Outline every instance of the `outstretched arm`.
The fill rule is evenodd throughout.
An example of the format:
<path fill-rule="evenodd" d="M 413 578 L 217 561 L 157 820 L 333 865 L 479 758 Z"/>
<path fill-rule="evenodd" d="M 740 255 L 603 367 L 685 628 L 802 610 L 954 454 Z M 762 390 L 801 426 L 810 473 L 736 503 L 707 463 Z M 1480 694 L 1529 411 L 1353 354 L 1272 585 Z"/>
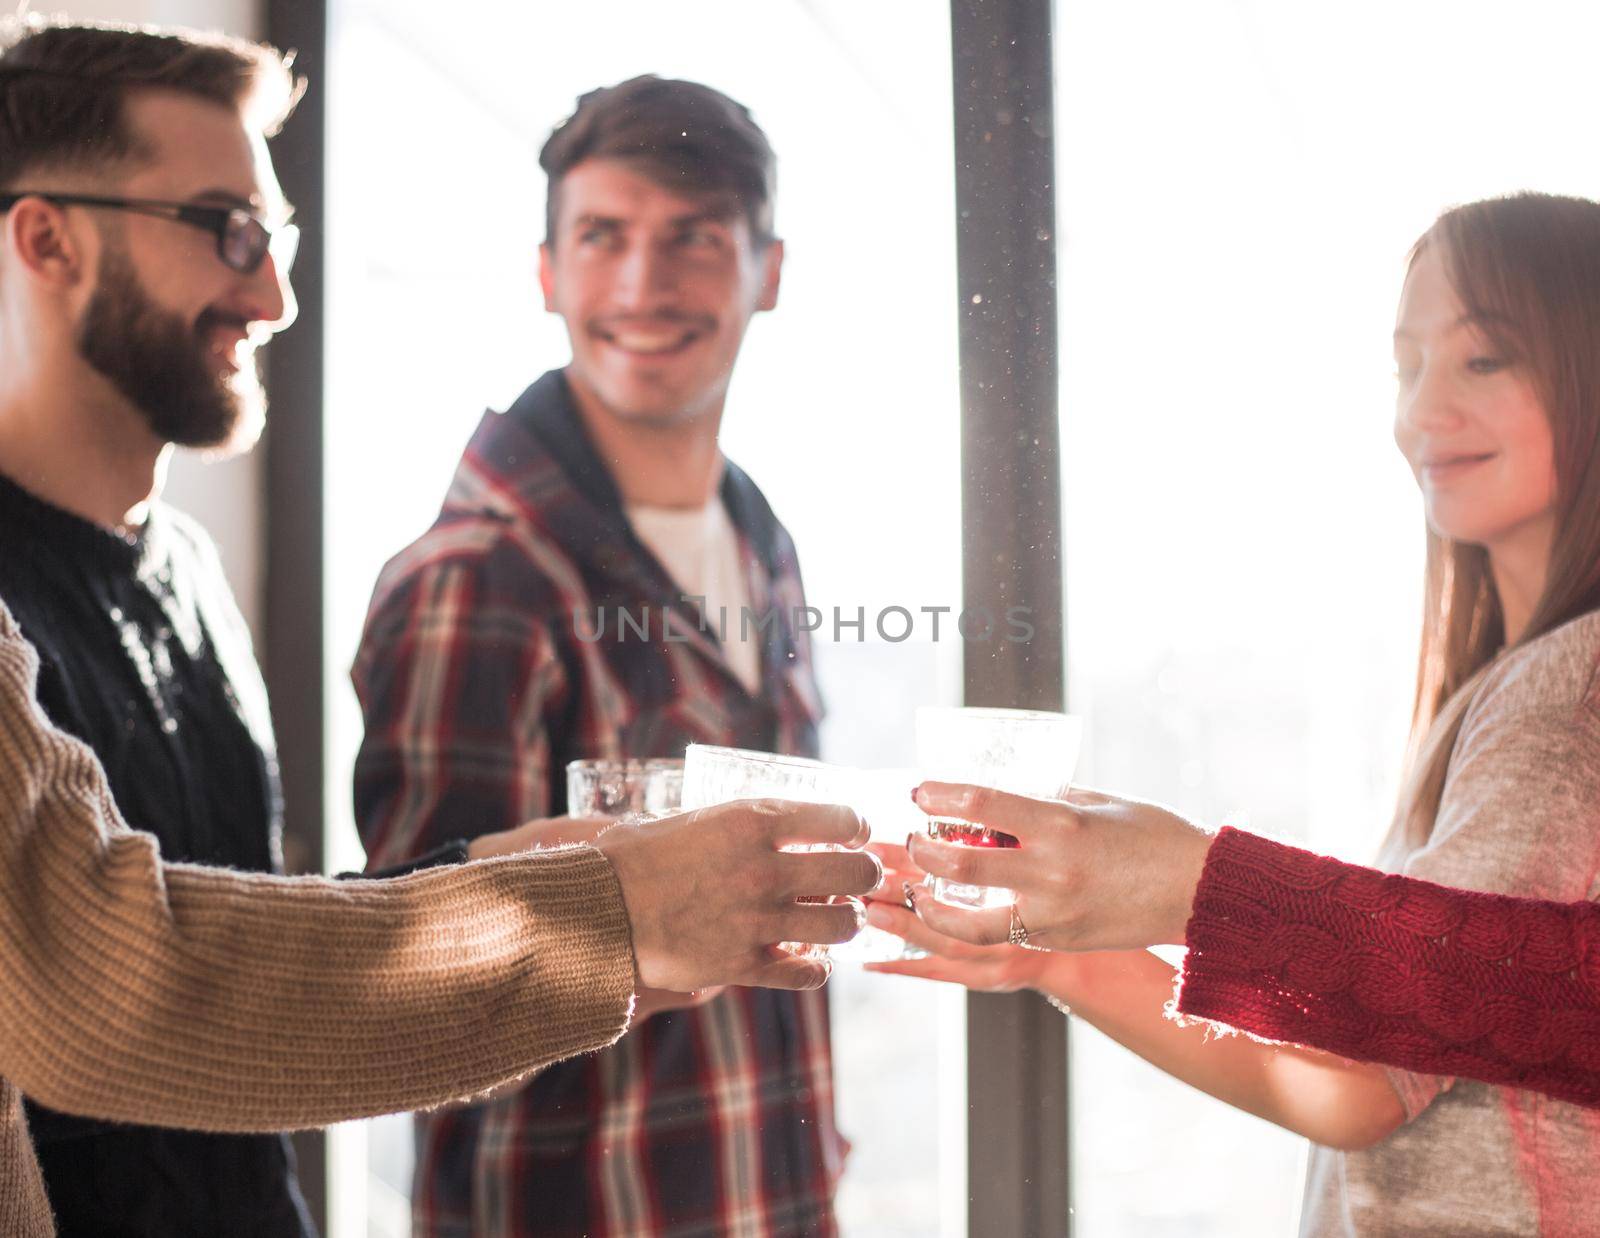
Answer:
<path fill-rule="evenodd" d="M 1348 864 L 1226 827 L 1213 843 L 1195 893 L 1178 1008 L 1182 1014 L 1225 1023 L 1264 1038 L 1297 1042 L 1422 1073 L 1455 1076 L 1540 1091 L 1576 1103 L 1600 1107 L 1600 905 L 1586 901 L 1564 903 L 1461 890 Z"/>
<path fill-rule="evenodd" d="M 1176 1022 L 1167 1015 L 1176 973 L 1170 966 L 1145 951 L 1066 953 L 1027 949 L 1012 945 L 974 946 L 935 933 L 904 908 L 877 901 L 869 910 L 869 920 L 930 952 L 928 958 L 869 965 L 869 970 L 935 979 L 987 990 L 1033 989 L 1045 995 L 1167 1073 L 1226 1102 L 1330 1147 L 1361 1148 L 1383 1139 L 1404 1121 L 1405 1111 L 1382 1068 L 1349 1061 L 1313 1050 L 1265 1043 L 1240 1036 L 1220 1036 L 1205 1024 Z"/>
<path fill-rule="evenodd" d="M 439 868 L 387 881 L 288 878 L 161 862 L 155 838 L 125 828 L 90 749 L 49 726 L 34 698 L 38 659 L 0 604 L 0 993 L 0 1109 L 12 1084 L 50 1107 L 95 1118 L 211 1130 L 281 1130 L 433 1105 L 489 1089 L 564 1056 L 604 1046 L 623 1032 L 636 985 L 689 990 L 726 983 L 809 989 L 826 980 L 826 964 L 781 952 L 777 941 L 847 941 L 857 926 L 855 909 L 807 900 L 867 892 L 880 876 L 877 861 L 863 854 L 789 852 L 788 844 L 860 846 L 867 828 L 850 809 L 765 802 L 728 804 L 641 827 L 612 828 L 597 843 Z M 16 1129 L 0 1114 L 0 1143 Z"/>
<path fill-rule="evenodd" d="M 625 1028 L 635 978 L 628 919 L 614 870 L 594 849 L 578 848 L 434 870 L 388 882 L 282 878 L 161 862 L 155 838 L 125 828 L 90 749 L 50 727 L 34 700 L 37 657 L 0 607 L 0 991 L 0 1074 L 49 1107 L 105 1119 L 219 1130 L 282 1130 L 438 1103 L 484 1089 L 555 1059 L 606 1044 Z"/>
<path fill-rule="evenodd" d="M 1028 853 L 948 847 L 926 838 L 913 839 L 913 854 L 925 868 L 963 881 L 1031 888 L 1021 902 L 1031 941 L 1062 951 L 1187 944 L 1177 1013 L 1238 1028 L 1262 1038 L 1302 1044 L 1423 1074 L 1460 1077 L 1536 1090 L 1576 1103 L 1600 1107 L 1600 905 L 1584 900 L 1561 902 L 1465 890 L 1349 864 L 1226 827 L 1214 838 L 1160 806 L 1091 792 L 1074 792 L 1068 803 L 1050 803 L 938 784 L 925 784 L 918 797 L 931 812 L 960 815 L 1011 833 L 1032 832 Z M 1006 912 L 966 913 L 922 901 L 929 923 L 970 943 L 1002 942 L 1007 930 Z"/>

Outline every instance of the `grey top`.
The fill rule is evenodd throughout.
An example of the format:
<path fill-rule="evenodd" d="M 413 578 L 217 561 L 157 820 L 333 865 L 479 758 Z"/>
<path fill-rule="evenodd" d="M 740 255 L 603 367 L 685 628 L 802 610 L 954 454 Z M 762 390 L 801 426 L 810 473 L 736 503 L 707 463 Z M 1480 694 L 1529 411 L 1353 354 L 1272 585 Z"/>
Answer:
<path fill-rule="evenodd" d="M 1398 828 L 1378 858 L 1378 867 L 1448 885 L 1566 902 L 1600 896 L 1600 612 L 1591 612 L 1501 656 L 1466 690 L 1474 693 L 1455 744 L 1433 833 L 1420 847 L 1402 840 Z M 1390 1069 L 1388 1074 L 1408 1119 L 1391 1137 L 1364 1151 L 1348 1153 L 1312 1146 L 1300 1229 L 1304 1238 L 1332 1235 L 1600 1235 L 1600 1112 L 1517 1089 Z"/>

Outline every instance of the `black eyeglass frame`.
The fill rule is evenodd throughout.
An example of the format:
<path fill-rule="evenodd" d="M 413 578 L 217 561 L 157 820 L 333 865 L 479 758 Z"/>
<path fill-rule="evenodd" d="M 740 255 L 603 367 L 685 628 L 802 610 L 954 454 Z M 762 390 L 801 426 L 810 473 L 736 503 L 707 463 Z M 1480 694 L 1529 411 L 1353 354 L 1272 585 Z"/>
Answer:
<path fill-rule="evenodd" d="M 170 220 L 207 231 L 215 237 L 217 257 L 229 268 L 243 274 L 253 274 L 277 245 L 284 256 L 278 263 L 281 273 L 286 273 L 297 247 L 299 230 L 296 225 L 287 223 L 273 229 L 243 207 L 212 206 L 156 200 L 35 191 L 0 193 L 0 213 L 8 211 L 25 198 L 36 197 L 59 206 L 80 206 L 127 211 Z"/>

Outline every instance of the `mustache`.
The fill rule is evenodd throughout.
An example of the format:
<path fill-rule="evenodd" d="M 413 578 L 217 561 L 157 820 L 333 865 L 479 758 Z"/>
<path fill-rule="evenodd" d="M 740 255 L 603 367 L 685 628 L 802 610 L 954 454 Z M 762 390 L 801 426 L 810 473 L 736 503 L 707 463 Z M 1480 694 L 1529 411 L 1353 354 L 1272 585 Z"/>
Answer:
<path fill-rule="evenodd" d="M 238 314 L 214 308 L 207 308 L 196 318 L 194 330 L 197 337 L 202 337 L 217 327 L 236 329 L 245 335 L 252 347 L 256 347 L 263 343 L 270 337 L 270 333 L 251 320 Z"/>

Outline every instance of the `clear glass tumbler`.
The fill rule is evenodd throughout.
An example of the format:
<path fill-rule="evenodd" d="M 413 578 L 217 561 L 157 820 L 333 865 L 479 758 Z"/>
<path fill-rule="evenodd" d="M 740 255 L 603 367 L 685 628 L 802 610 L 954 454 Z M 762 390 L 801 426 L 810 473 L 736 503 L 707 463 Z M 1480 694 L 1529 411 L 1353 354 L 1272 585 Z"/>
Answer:
<path fill-rule="evenodd" d="M 689 810 L 741 799 L 774 798 L 809 803 L 849 803 L 854 771 L 812 759 L 736 748 L 690 744 L 683 763 L 682 808 Z"/>
<path fill-rule="evenodd" d="M 566 767 L 568 814 L 575 817 L 639 818 L 648 819 L 667 815 L 679 811 L 682 803 L 685 762 L 680 759 L 587 759 L 571 761 Z"/>
<path fill-rule="evenodd" d="M 1038 798 L 1059 798 L 1070 786 L 1082 742 L 1082 717 L 1060 713 L 1008 709 L 928 706 L 919 709 L 916 716 L 917 758 L 923 778 L 985 786 Z M 928 833 L 943 840 L 979 847 L 1015 848 L 1020 843 L 1013 835 L 958 819 L 934 817 L 928 821 Z M 996 887 L 981 887 L 934 878 L 931 884 L 934 898 L 946 904 L 971 908 L 1006 907 L 1016 901 L 1014 891 Z"/>

